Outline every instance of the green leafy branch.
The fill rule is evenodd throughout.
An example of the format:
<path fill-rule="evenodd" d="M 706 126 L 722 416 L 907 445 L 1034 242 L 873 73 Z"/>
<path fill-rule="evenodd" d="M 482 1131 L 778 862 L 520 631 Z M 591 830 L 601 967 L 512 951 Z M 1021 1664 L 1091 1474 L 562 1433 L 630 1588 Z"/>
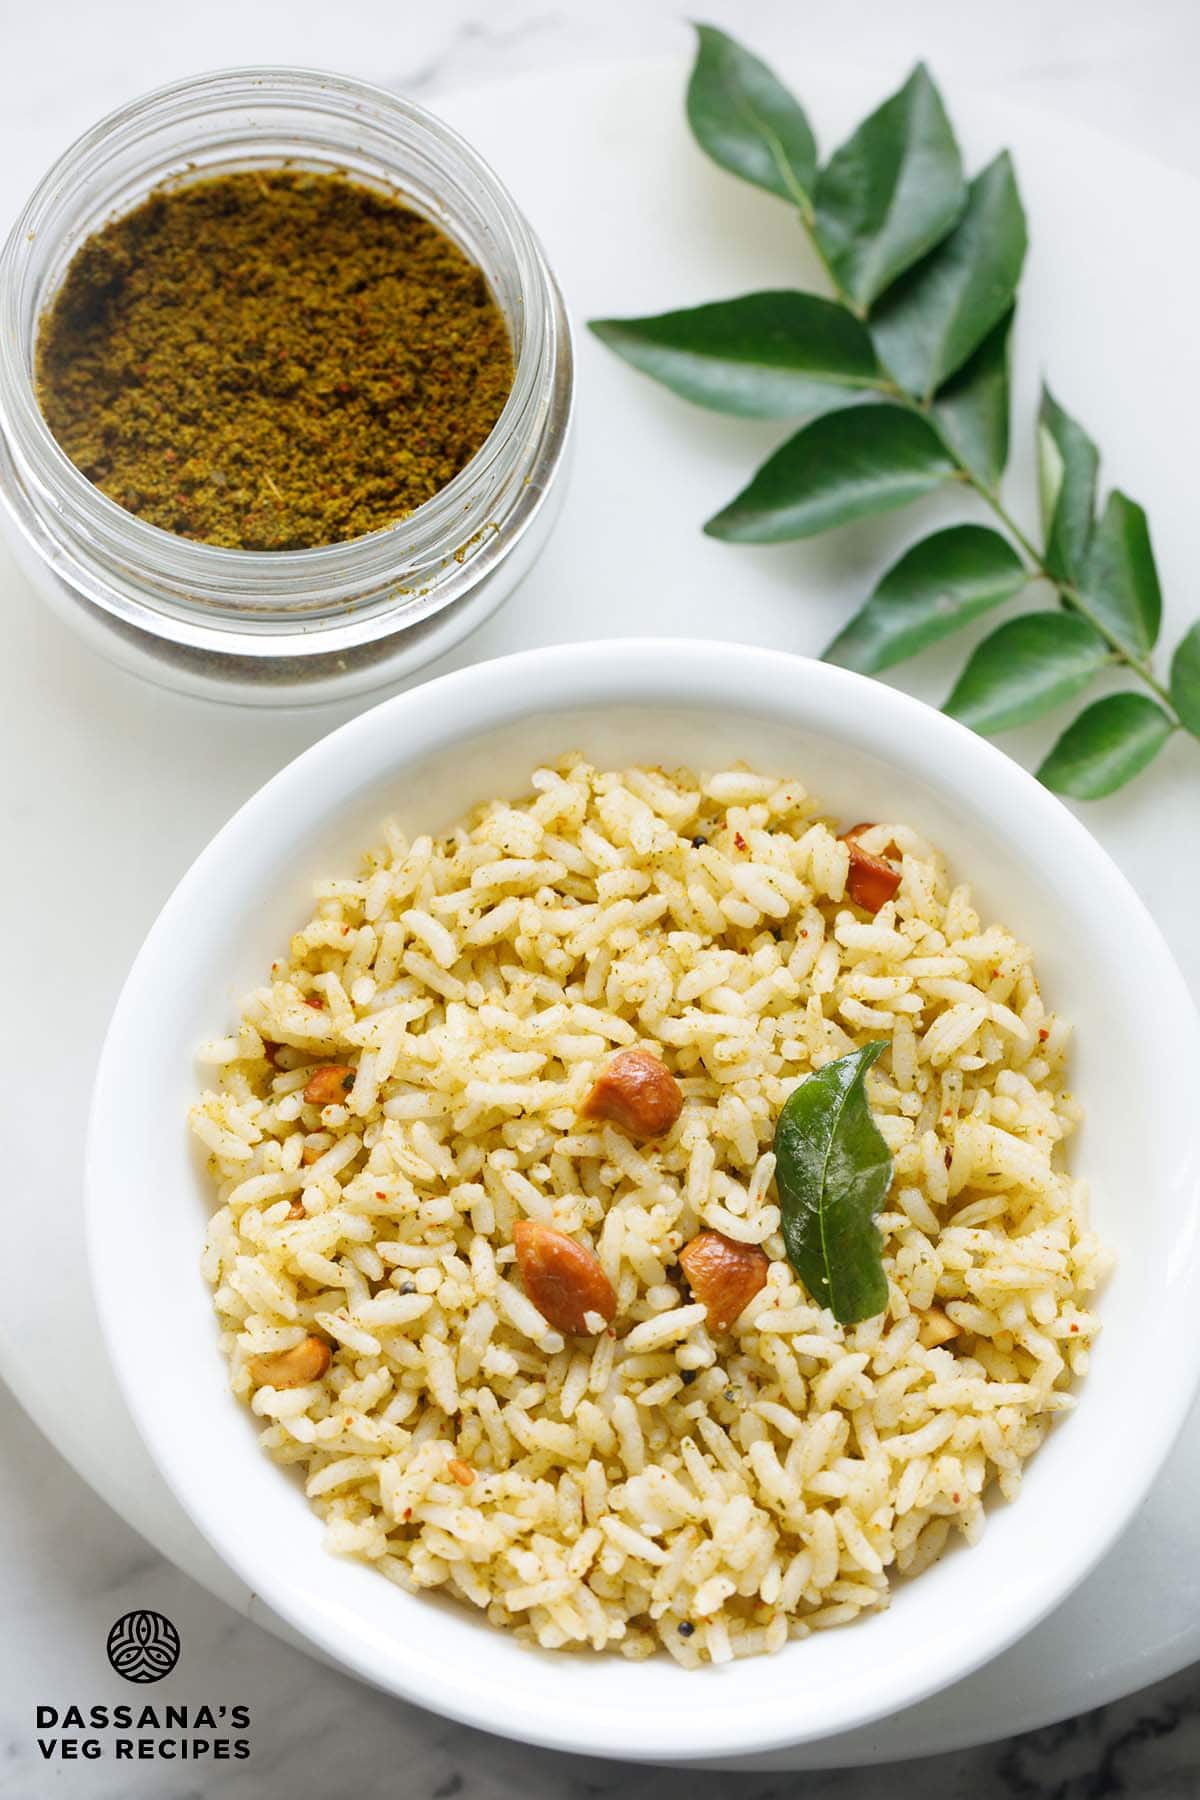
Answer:
<path fill-rule="evenodd" d="M 1165 684 L 1154 671 L 1163 602 L 1146 517 L 1140 505 L 1114 489 L 1097 512 L 1098 450 L 1084 429 L 1043 386 L 1037 425 L 1042 547 L 1014 519 L 1000 495 L 1009 449 L 1009 340 L 1027 244 L 1024 212 L 1010 157 L 1004 151 L 969 182 L 939 91 L 922 65 L 820 166 L 812 130 L 798 101 L 764 64 L 716 28 L 702 25 L 686 101 L 689 124 L 698 143 L 718 165 L 785 201 L 799 216 L 836 298 L 790 290 L 760 292 L 652 317 L 592 321 L 592 330 L 625 360 L 690 401 L 732 415 L 805 420 L 704 529 L 727 542 L 769 543 L 802 538 L 905 505 L 955 480 L 982 498 L 998 525 L 962 524 L 937 531 L 908 548 L 825 652 L 827 659 L 871 675 L 897 664 L 1040 582 L 1052 585 L 1056 603 L 1008 618 L 976 647 L 946 703 L 946 711 L 984 734 L 1021 726 L 1080 695 L 1106 670 L 1119 669 L 1141 685 L 1090 702 L 1065 730 L 1037 772 L 1046 785 L 1079 799 L 1108 795 L 1145 768 L 1177 730 L 1200 737 L 1200 620 L 1177 646 Z"/>

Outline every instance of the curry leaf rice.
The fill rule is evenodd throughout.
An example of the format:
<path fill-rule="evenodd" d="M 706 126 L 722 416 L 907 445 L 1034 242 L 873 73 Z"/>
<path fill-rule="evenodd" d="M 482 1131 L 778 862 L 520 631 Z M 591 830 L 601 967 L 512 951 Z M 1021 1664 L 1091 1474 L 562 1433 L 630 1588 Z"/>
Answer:
<path fill-rule="evenodd" d="M 244 1006 L 237 1032 L 202 1047 L 214 1084 L 191 1113 L 219 1192 L 204 1254 L 235 1394 L 257 1415 L 266 1448 L 301 1477 L 333 1550 L 367 1560 L 405 1590 L 445 1589 L 535 1645 L 669 1654 L 688 1668 L 760 1652 L 887 1605 L 893 1579 L 930 1565 L 954 1533 L 977 1539 L 991 1490 L 1007 1499 L 1086 1366 L 1098 1321 L 1087 1307 L 1108 1264 L 1060 1151 L 1078 1116 L 1064 1083 L 1068 1028 L 1044 1007 L 1028 952 L 1003 926 L 981 920 L 937 853 L 901 821 L 862 825 L 840 835 L 798 783 L 744 771 L 595 770 L 577 756 L 535 771 L 525 800 L 490 802 L 439 840 L 390 828 L 359 874 L 320 882 L 315 914 Z M 865 1075 L 865 1097 L 893 1164 L 881 1213 L 885 1310 L 845 1327 L 808 1292 L 787 1260 L 772 1145 L 781 1111 L 806 1076 L 883 1039 L 889 1046 Z"/>

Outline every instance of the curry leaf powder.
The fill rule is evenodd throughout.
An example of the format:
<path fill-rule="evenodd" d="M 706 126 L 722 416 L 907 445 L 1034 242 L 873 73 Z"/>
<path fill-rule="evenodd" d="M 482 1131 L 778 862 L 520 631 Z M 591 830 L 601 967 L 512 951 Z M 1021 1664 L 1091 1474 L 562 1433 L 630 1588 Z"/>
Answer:
<path fill-rule="evenodd" d="M 390 525 L 439 492 L 481 447 L 506 402 L 514 376 L 506 323 L 481 271 L 438 229 L 399 200 L 336 175 L 283 170 L 227 173 L 160 191 L 83 242 L 40 325 L 36 385 L 44 417 L 63 450 L 89 479 L 127 511 L 180 536 L 236 549 L 291 550 L 341 542 Z"/>

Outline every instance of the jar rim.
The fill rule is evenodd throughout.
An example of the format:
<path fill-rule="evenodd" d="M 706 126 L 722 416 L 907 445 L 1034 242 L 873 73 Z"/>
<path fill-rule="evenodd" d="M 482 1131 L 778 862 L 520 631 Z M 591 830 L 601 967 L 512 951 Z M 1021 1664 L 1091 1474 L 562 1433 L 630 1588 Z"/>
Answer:
<path fill-rule="evenodd" d="M 447 541 L 470 493 L 495 476 L 521 425 L 536 419 L 546 374 L 548 318 L 555 314 L 549 337 L 566 328 L 557 289 L 533 232 L 502 181 L 460 133 L 417 103 L 357 78 L 304 67 L 260 66 L 216 70 L 163 85 L 108 113 L 61 154 L 33 190 L 0 251 L 0 423 L 39 498 L 40 529 L 62 550 L 67 518 L 76 522 L 90 546 L 165 584 L 173 611 L 193 616 L 203 635 L 267 621 L 310 629 L 327 647 L 332 639 L 324 621 L 346 617 L 348 598 L 372 582 L 392 589 L 384 618 L 371 620 L 360 607 L 355 639 L 398 629 L 397 600 L 406 571 Z M 110 156 L 187 117 L 218 113 L 245 105 L 305 109 L 331 123 L 369 112 L 371 125 L 394 138 L 399 166 L 403 133 L 448 157 L 486 208 L 488 227 L 515 273 L 523 316 L 521 340 L 515 347 L 513 382 L 504 407 L 482 445 L 447 485 L 396 523 L 339 543 L 276 552 L 230 548 L 181 537 L 121 507 L 83 474 L 55 439 L 38 403 L 21 311 L 26 259 L 48 214 L 93 176 L 100 151 Z M 404 597 L 404 622 L 416 624 L 458 597 L 447 592 Z M 95 591 L 75 566 L 70 574 L 98 604 L 129 613 L 128 597 Z M 287 132 L 304 155 L 304 133 L 292 123 Z M 161 630 L 164 613 L 151 602 L 146 609 Z M 399 196 L 406 192 L 401 165 L 393 174 Z M 244 610 L 237 602 L 241 589 L 253 593 Z M 453 235 L 454 211 L 448 204 L 443 213 Z M 486 545 L 474 563 L 490 561 Z"/>

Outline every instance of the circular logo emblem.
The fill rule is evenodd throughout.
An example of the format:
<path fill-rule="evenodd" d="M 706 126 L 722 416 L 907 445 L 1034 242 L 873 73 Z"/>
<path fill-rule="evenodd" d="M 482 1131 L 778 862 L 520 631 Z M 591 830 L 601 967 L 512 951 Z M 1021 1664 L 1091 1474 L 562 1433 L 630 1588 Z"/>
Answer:
<path fill-rule="evenodd" d="M 161 1613 L 147 1609 L 138 1609 L 127 1613 L 116 1621 L 109 1632 L 106 1645 L 108 1660 L 114 1671 L 128 1682 L 140 1684 L 155 1683 L 170 1674 L 179 1660 L 181 1645 L 179 1634 L 173 1623 Z"/>

